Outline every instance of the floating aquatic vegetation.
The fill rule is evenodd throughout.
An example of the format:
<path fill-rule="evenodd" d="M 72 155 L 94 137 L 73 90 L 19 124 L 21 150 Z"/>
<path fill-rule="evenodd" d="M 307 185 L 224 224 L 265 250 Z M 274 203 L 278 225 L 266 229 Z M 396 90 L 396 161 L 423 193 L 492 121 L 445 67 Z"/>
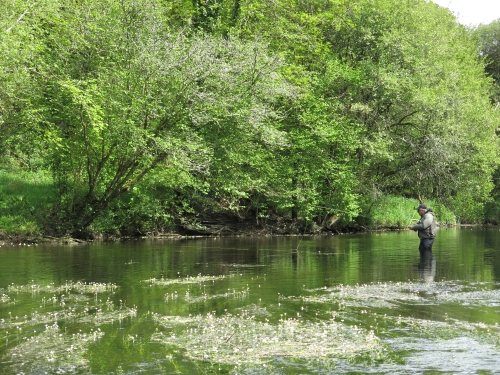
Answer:
<path fill-rule="evenodd" d="M 372 318 L 384 321 L 387 336 L 391 336 L 390 332 L 400 332 L 404 331 L 406 336 L 425 337 L 430 340 L 435 339 L 447 340 L 459 337 L 470 337 L 500 347 L 500 326 L 496 324 L 488 324 L 480 322 L 469 322 L 448 318 L 445 313 L 441 319 L 434 320 L 420 319 L 409 316 L 403 317 L 399 314 L 392 316 L 388 313 L 392 310 L 396 312 L 400 311 L 398 305 L 405 304 L 411 306 L 427 306 L 447 304 L 459 304 L 463 306 L 485 306 L 495 307 L 500 305 L 500 292 L 496 283 L 480 283 L 458 284 L 452 281 L 444 281 L 430 284 L 412 283 L 377 283 L 364 285 L 346 286 L 339 286 L 331 288 L 323 288 L 306 291 L 315 294 L 299 297 L 303 302 L 310 303 L 334 304 L 339 309 L 333 313 L 334 317 L 341 314 L 348 319 L 354 319 L 352 314 L 342 312 L 348 307 L 362 314 L 370 314 L 369 308 L 382 308 L 386 313 L 382 316 L 378 316 L 376 312 L 371 311 Z M 298 297 L 287 297 L 292 300 Z"/>
<path fill-rule="evenodd" d="M 437 305 L 443 303 L 459 303 L 465 305 L 500 306 L 500 289 L 490 289 L 495 285 L 475 284 L 462 285 L 449 281 L 432 283 L 393 282 L 367 284 L 350 286 L 340 285 L 335 287 L 314 289 L 305 289 L 312 295 L 286 297 L 290 299 L 300 299 L 305 302 L 316 303 L 337 303 L 341 307 L 359 307 L 396 308 L 402 303 L 413 304 Z"/>
<path fill-rule="evenodd" d="M 415 303 L 421 301 L 422 299 L 418 292 L 411 288 L 412 283 L 392 283 L 380 283 L 357 285 L 352 286 L 346 285 L 341 285 L 329 288 L 309 289 L 305 291 L 315 294 L 297 297 L 295 296 L 285 297 L 289 299 L 300 299 L 305 302 L 314 303 L 338 303 L 340 310 L 348 306 L 353 307 L 374 307 L 387 309 L 394 308 L 401 302 L 411 302 Z"/>
<path fill-rule="evenodd" d="M 0 302 L 5 304 L 12 303 L 12 300 L 9 295 L 5 294 L 2 294 L 0 297 Z"/>
<path fill-rule="evenodd" d="M 76 282 L 68 281 L 64 284 L 57 286 L 53 283 L 44 286 L 33 283 L 34 284 L 20 285 L 10 284 L 7 288 L 8 292 L 13 293 L 58 293 L 65 292 L 67 293 L 71 291 L 78 293 L 90 293 L 95 294 L 113 291 L 117 289 L 117 285 L 112 283 L 96 283 L 94 282 L 86 283 L 79 281 Z"/>
<path fill-rule="evenodd" d="M 38 374 L 69 373 L 81 373 L 81 371 L 88 371 L 85 356 L 90 344 L 98 340 L 103 334 L 99 326 L 113 323 L 136 317 L 137 313 L 137 307 L 128 308 L 121 300 L 116 304 L 112 301 L 109 295 L 114 294 L 117 285 L 111 284 L 72 282 L 68 282 L 63 285 L 57 287 L 52 284 L 44 287 L 34 283 L 29 285 L 22 286 L 10 285 L 10 293 L 31 293 L 31 298 L 19 298 L 14 311 L 20 311 L 25 302 L 29 308 L 30 314 L 18 316 L 11 312 L 0 320 L 0 338 L 5 344 L 7 349 L 2 356 L 1 362 L 9 365 L 13 373 L 34 373 Z M 88 333 L 79 332 L 69 336 L 65 333 L 82 326 L 95 328 Z M 97 296 L 103 293 L 108 293 L 107 299 L 102 299 Z M 60 330 L 58 324 L 64 324 L 64 333 Z"/>
<path fill-rule="evenodd" d="M 489 289 L 492 285 L 478 284 L 469 284 L 468 286 L 452 284 L 448 283 L 442 283 L 441 288 L 434 295 L 437 300 L 446 302 L 455 303 L 472 306 L 479 306 L 477 305 L 496 307 L 500 306 L 500 289 Z"/>
<path fill-rule="evenodd" d="M 113 283 L 100 283 L 92 282 L 88 283 L 76 282 L 74 283 L 70 283 L 70 285 L 65 285 L 64 288 L 68 288 L 74 292 L 83 293 L 93 293 L 91 294 L 107 293 L 115 291 L 119 287 Z"/>
<path fill-rule="evenodd" d="M 341 359 L 357 362 L 381 360 L 387 364 L 393 360 L 401 361 L 405 354 L 393 352 L 399 348 L 390 346 L 392 338 L 404 331 L 404 335 L 417 338 L 426 337 L 430 340 L 451 340 L 460 337 L 468 337 L 475 342 L 482 342 L 500 347 L 500 326 L 481 323 L 471 323 L 444 318 L 437 321 L 390 315 L 390 310 L 399 313 L 401 306 L 427 306 L 454 303 L 484 306 L 496 306 L 500 301 L 500 293 L 496 284 L 473 284 L 461 285 L 450 281 L 430 283 L 393 282 L 348 286 L 341 285 L 334 287 L 305 290 L 304 296 L 279 296 L 282 303 L 299 301 L 306 304 L 334 304 L 330 309 L 333 319 L 314 321 L 298 319 L 282 319 L 276 324 L 270 323 L 271 314 L 264 308 L 252 305 L 234 310 L 238 315 L 217 316 L 213 314 L 186 318 L 170 317 L 153 314 L 153 320 L 170 331 L 153 334 L 153 340 L 177 349 L 192 360 L 206 361 L 236 366 L 259 366 L 265 364 L 272 367 L 277 360 L 312 361 L 337 361 Z M 191 301 L 199 301 L 202 297 L 191 298 Z M 359 326 L 351 324 L 359 319 Z M 376 312 L 381 310 L 385 311 L 381 316 Z M 352 323 L 347 324 L 344 318 Z M 358 314 L 364 314 L 362 319 Z M 324 364 L 318 367 L 325 368 Z"/>
<path fill-rule="evenodd" d="M 30 337 L 26 337 L 21 343 L 8 350 L 12 369 L 21 374 L 26 373 L 31 373 L 34 368 L 39 374 L 46 373 L 55 374 L 70 373 L 87 368 L 87 362 L 85 355 L 90 345 L 98 341 L 104 334 L 98 329 L 85 333 L 79 332 L 71 335 L 63 334 L 57 324 L 47 325 L 43 331 Z"/>
<path fill-rule="evenodd" d="M 191 317 L 173 316 L 164 316 L 160 314 L 155 313 L 151 313 L 151 315 L 154 321 L 159 324 L 167 328 L 172 328 L 178 326 L 182 326 L 190 324 L 194 322 L 194 318 L 190 316 Z"/>
<path fill-rule="evenodd" d="M 71 303 L 81 303 L 86 302 L 91 300 L 92 299 L 88 295 L 76 293 L 67 293 L 69 294 L 65 294 L 61 295 L 60 300 L 61 298 L 61 303 L 66 303 L 64 304 Z"/>
<path fill-rule="evenodd" d="M 488 324 L 481 322 L 470 322 L 447 318 L 445 321 L 439 321 L 398 316 L 396 317 L 384 316 L 385 321 L 394 321 L 393 330 L 397 331 L 404 330 L 406 336 L 416 336 L 421 338 L 434 339 L 451 339 L 459 337 L 468 337 L 487 342 L 500 348 L 500 325 L 496 323 L 494 324 Z"/>
<path fill-rule="evenodd" d="M 9 315 L 9 319 L 0 319 L 0 328 L 5 329 L 10 329 L 14 328 L 17 330 L 22 331 L 25 327 L 29 327 L 39 325 L 50 324 L 58 320 L 73 321 L 83 314 L 83 308 L 79 311 L 75 308 L 69 308 L 58 311 L 52 311 L 41 313 L 34 311 L 30 315 L 16 316 Z"/>
<path fill-rule="evenodd" d="M 228 289 L 227 292 L 218 294 L 209 294 L 204 292 L 199 296 L 192 296 L 190 292 L 186 292 L 185 301 L 189 303 L 197 303 L 204 302 L 208 300 L 219 299 L 243 299 L 249 295 L 249 288 L 243 288 L 242 290 Z M 168 298 L 171 296 L 167 293 L 166 297 Z"/>
<path fill-rule="evenodd" d="M 153 314 L 153 320 L 164 327 L 172 329 L 172 332 L 157 332 L 151 339 L 169 346 L 182 349 L 184 354 L 194 360 L 207 361 L 235 365 L 246 363 L 265 363 L 279 358 L 302 359 L 320 359 L 326 361 L 335 361 L 341 358 L 353 360 L 358 356 L 380 359 L 386 356 L 386 348 L 373 332 L 355 326 L 351 327 L 331 320 L 314 322 L 297 319 L 282 319 L 276 324 L 255 320 L 253 315 L 244 312 L 240 315 L 228 314 L 219 317 L 212 313 L 183 319 L 179 321 L 178 317 L 172 317 Z"/>
<path fill-rule="evenodd" d="M 239 279 L 238 273 L 225 276 L 201 276 L 142 281 L 144 299 L 155 298 L 155 304 L 137 303 L 153 311 L 184 315 L 170 316 L 149 312 L 143 320 L 137 307 L 127 308 L 115 295 L 116 285 L 70 282 L 60 285 L 41 286 L 35 283 L 3 290 L 5 298 L 0 324 L 0 342 L 2 349 L 0 372 L 8 366 L 9 374 L 76 373 L 90 373 L 85 357 L 103 362 L 116 346 L 120 351 L 105 371 L 112 374 L 119 364 L 124 368 L 123 373 L 150 373 L 145 369 L 150 365 L 152 373 L 196 373 L 190 369 L 199 368 L 201 373 L 262 374 L 311 373 L 369 373 L 396 373 L 408 364 L 417 363 L 415 372 L 433 369 L 425 366 L 423 352 L 442 348 L 445 357 L 446 343 L 454 344 L 458 355 L 461 342 L 476 345 L 481 356 L 497 353 L 500 346 L 500 325 L 449 319 L 446 313 L 457 318 L 457 311 L 474 312 L 463 319 L 480 319 L 487 314 L 493 315 L 500 304 L 499 285 L 494 283 L 460 283 L 451 281 L 430 283 L 406 282 L 390 282 L 299 290 L 294 297 L 275 293 L 268 299 L 254 279 Z M 66 333 L 76 331 L 81 327 L 94 328 L 87 336 L 101 331 L 110 332 L 102 346 L 93 348 L 91 343 L 78 347 Z M 204 308 L 218 311 L 207 314 L 184 316 L 193 311 L 202 312 Z M 476 314 L 477 310 L 462 306 L 487 307 L 484 314 Z M 50 331 L 56 321 L 61 329 L 50 338 Z M 81 357 L 72 352 L 72 346 L 83 352 Z M 70 349 L 69 354 L 50 345 Z M 41 358 L 35 358 L 36 344 Z M 489 323 L 494 323 L 494 318 L 485 317 Z M 389 367 L 396 361 L 400 367 Z M 171 355 L 171 364 L 165 361 Z"/>
<path fill-rule="evenodd" d="M 240 308 L 236 308 L 235 311 L 238 311 L 242 313 L 242 314 L 249 315 L 257 317 L 270 317 L 273 315 L 266 309 L 268 308 L 258 306 L 254 304 L 250 304 L 250 305 Z"/>
<path fill-rule="evenodd" d="M 135 317 L 137 314 L 137 308 L 130 308 L 126 307 L 121 304 L 118 308 L 108 299 L 106 303 L 92 304 L 88 303 L 84 305 L 72 306 L 65 304 L 61 304 L 63 307 L 56 311 L 52 311 L 40 312 L 36 310 L 21 317 L 9 315 L 9 318 L 0 319 L 0 328 L 5 329 L 14 329 L 17 331 L 21 331 L 27 327 L 31 327 L 49 324 L 59 321 L 82 323 L 90 323 L 96 325 L 109 324 L 117 321 L 121 321 L 126 318 Z"/>
<path fill-rule="evenodd" d="M 117 310 L 108 311 L 104 311 L 100 308 L 93 310 L 89 313 L 81 317 L 77 321 L 80 323 L 86 323 L 93 324 L 98 326 L 100 325 L 113 323 L 117 321 L 121 322 L 123 320 L 127 318 L 132 318 L 137 316 L 137 308 L 129 308 L 123 307 Z"/>
<path fill-rule="evenodd" d="M 147 280 L 142 281 L 150 284 L 151 285 L 161 286 L 165 286 L 177 284 L 190 284 L 205 283 L 205 282 L 222 280 L 234 276 L 232 275 L 208 276 L 203 276 L 199 275 L 195 276 L 180 277 L 175 279 L 166 279 L 162 277 L 161 279 L 152 278 Z"/>

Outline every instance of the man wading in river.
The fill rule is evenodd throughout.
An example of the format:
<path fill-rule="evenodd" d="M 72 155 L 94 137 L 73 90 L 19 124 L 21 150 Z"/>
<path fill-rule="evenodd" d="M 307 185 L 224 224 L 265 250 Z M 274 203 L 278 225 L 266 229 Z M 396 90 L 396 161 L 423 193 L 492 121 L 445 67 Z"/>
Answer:
<path fill-rule="evenodd" d="M 437 226 L 433 211 L 423 204 L 422 204 L 416 209 L 421 217 L 419 221 L 414 225 L 409 227 L 410 230 L 418 231 L 418 237 L 420 238 L 420 242 L 419 249 L 421 257 L 429 258 L 432 257 L 432 247 L 436 233 Z"/>

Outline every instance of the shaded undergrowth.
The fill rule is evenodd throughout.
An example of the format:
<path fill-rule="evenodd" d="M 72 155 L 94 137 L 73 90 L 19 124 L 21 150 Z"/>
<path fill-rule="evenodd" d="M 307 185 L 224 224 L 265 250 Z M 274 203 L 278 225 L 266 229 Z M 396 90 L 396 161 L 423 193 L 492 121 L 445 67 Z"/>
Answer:
<path fill-rule="evenodd" d="M 0 238 L 26 240 L 35 240 L 45 236 L 65 235 L 64 223 L 55 218 L 59 215 L 58 200 L 52 177 L 49 172 L 40 169 L 35 172 L 28 172 L 21 169 L 0 169 Z M 129 199 L 126 204 L 118 203 L 114 210 L 102 212 L 92 227 L 85 230 L 97 238 L 101 236 L 116 238 L 138 235 L 167 233 L 172 234 L 183 234 L 186 230 L 175 226 L 175 222 L 187 221 L 186 213 L 171 213 L 174 198 L 168 195 L 159 197 L 148 197 L 146 192 L 133 199 Z M 361 206 L 362 211 L 356 222 L 364 226 L 374 228 L 405 228 L 419 218 L 414 209 L 418 203 L 415 199 L 386 195 L 368 198 Z M 444 225 L 457 223 L 454 213 L 440 202 L 430 200 L 426 202 L 435 212 L 438 222 Z M 265 229 L 259 224 L 239 227 L 238 234 L 266 233 Z M 220 213 L 214 211 L 204 215 L 216 221 Z M 353 222 L 347 222 L 341 225 L 350 230 Z M 230 223 L 235 224 L 240 219 L 231 218 Z M 282 227 L 279 233 L 291 233 Z M 288 220 L 286 215 L 277 221 Z M 216 230 L 212 235 L 221 235 Z M 137 206 L 129 202 L 138 201 Z M 335 229 L 343 231 L 340 227 Z M 268 233 L 273 233 L 271 228 Z"/>

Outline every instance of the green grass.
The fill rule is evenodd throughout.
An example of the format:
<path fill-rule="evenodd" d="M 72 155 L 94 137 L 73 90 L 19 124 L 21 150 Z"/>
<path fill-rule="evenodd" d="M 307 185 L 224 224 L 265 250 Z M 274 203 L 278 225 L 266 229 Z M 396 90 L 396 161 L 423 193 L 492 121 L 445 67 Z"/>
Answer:
<path fill-rule="evenodd" d="M 371 206 L 364 215 L 368 218 L 369 225 L 376 226 L 394 227 L 403 228 L 415 223 L 419 218 L 416 208 L 419 204 L 418 200 L 392 196 L 384 196 L 372 202 Z M 455 215 L 443 205 L 432 200 L 428 200 L 426 203 L 428 207 L 432 209 L 439 224 L 456 224 Z"/>
<path fill-rule="evenodd" d="M 29 237 L 38 236 L 43 232 L 40 224 L 46 216 L 50 208 L 50 200 L 53 195 L 52 180 L 47 171 L 29 172 L 14 168 L 0 169 L 0 234 L 11 236 L 25 236 Z"/>

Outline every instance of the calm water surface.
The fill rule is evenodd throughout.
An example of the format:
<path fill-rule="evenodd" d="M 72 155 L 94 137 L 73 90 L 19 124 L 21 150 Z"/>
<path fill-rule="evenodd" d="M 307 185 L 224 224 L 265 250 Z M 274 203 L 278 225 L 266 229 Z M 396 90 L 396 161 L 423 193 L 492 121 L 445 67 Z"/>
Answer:
<path fill-rule="evenodd" d="M 475 229 L 441 229 L 436 240 L 431 261 L 419 260 L 417 235 L 410 231 L 375 234 L 311 237 L 222 238 L 106 243 L 71 246 L 34 246 L 2 244 L 0 253 L 0 374 L 400 374 L 499 374 L 500 369 L 500 232 L 497 228 Z"/>

